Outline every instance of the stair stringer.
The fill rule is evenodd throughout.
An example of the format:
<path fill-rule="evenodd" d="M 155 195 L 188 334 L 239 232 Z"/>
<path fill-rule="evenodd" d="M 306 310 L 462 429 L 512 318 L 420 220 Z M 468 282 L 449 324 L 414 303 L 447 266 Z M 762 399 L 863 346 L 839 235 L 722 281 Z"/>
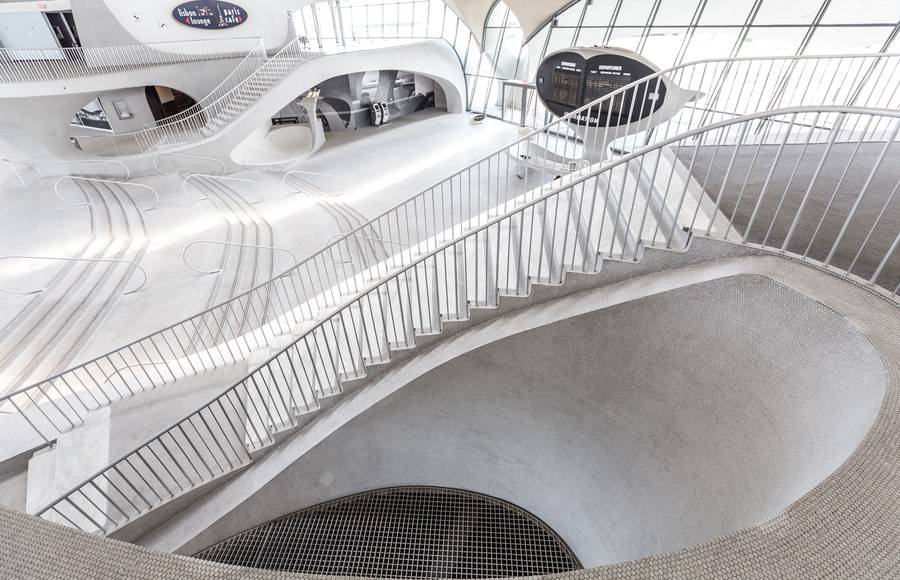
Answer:
<path fill-rule="evenodd" d="M 500 318 L 578 293 L 608 286 L 632 285 L 632 293 L 649 294 L 666 290 L 663 286 L 642 283 L 642 279 L 662 272 L 709 263 L 724 259 L 766 254 L 762 250 L 706 239 L 697 239 L 683 252 L 651 248 L 647 249 L 641 262 L 606 261 L 599 274 L 568 273 L 561 285 L 532 284 L 527 294 L 519 296 L 502 296 L 497 307 L 470 308 L 468 319 L 442 323 L 440 333 L 417 337 L 415 347 L 392 352 L 391 359 L 386 363 L 367 367 L 365 377 L 342 383 L 342 396 L 332 404 L 308 416 L 308 421 L 288 432 L 283 432 L 275 443 L 254 453 L 252 464 L 240 468 L 248 475 L 234 478 L 235 485 L 222 486 L 217 479 L 203 485 L 199 489 L 214 489 L 196 503 L 187 504 L 178 497 L 110 532 L 110 536 L 167 551 L 191 552 L 195 547 L 186 548 L 189 541 L 201 533 L 202 529 L 194 529 L 196 516 L 202 520 L 228 506 L 235 507 L 248 496 L 249 490 L 264 485 L 269 477 L 262 477 L 256 467 L 264 463 L 285 465 L 286 457 L 293 455 L 298 447 L 307 452 L 319 440 L 383 398 L 371 398 L 370 388 L 397 373 L 424 372 L 415 362 L 422 356 L 451 342 L 454 337 L 488 328 Z M 183 533 L 190 529 L 190 538 L 184 538 Z M 250 487 L 238 482 L 253 481 Z M 476 345 L 467 341 L 468 348 Z"/>

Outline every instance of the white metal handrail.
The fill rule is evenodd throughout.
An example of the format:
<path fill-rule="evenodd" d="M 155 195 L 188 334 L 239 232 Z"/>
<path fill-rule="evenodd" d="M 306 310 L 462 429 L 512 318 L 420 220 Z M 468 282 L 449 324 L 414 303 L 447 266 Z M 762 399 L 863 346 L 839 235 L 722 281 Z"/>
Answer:
<path fill-rule="evenodd" d="M 388 244 L 403 248 L 409 248 L 411 244 L 386 239 L 374 238 L 369 236 L 355 235 L 353 236 L 357 238 L 382 244 Z M 327 240 L 326 245 L 330 245 L 336 241 L 344 237 L 347 234 L 338 233 Z"/>
<path fill-rule="evenodd" d="M 15 83 L 75 78 L 126 71 L 149 66 L 169 65 L 244 57 L 258 46 L 262 39 L 252 38 L 212 39 L 164 42 L 98 47 L 86 47 L 35 49 L 0 48 L 0 83 Z"/>
<path fill-rule="evenodd" d="M 61 182 L 66 180 L 79 181 L 86 181 L 90 183 L 104 183 L 136 187 L 149 190 L 154 195 L 154 201 L 152 206 L 140 211 L 150 211 L 158 208 L 160 197 L 158 191 L 150 185 L 138 183 L 87 177 L 81 176 L 68 175 L 59 178 L 54 184 L 54 191 L 56 195 L 60 200 L 80 206 L 91 205 L 87 201 L 83 203 L 71 202 L 63 197 L 58 189 Z"/>
<path fill-rule="evenodd" d="M 680 223 L 696 235 L 727 241 L 726 232 L 696 220 L 707 195 L 719 207 L 733 204 L 727 226 L 742 229 L 745 244 L 844 275 L 889 298 L 900 309 L 897 293 L 875 285 L 900 241 L 900 231 L 887 231 L 890 248 L 868 243 L 872 231 L 900 216 L 900 200 L 895 197 L 900 180 L 884 162 L 889 149 L 900 153 L 900 112 L 848 107 L 794 107 L 725 120 L 667 138 L 566 181 L 557 179 L 552 189 L 538 188 L 526 201 L 488 219 L 461 236 L 440 243 L 390 275 L 365 285 L 359 292 L 336 305 L 329 315 L 234 385 L 59 497 L 38 512 L 38 516 L 90 532 L 108 533 L 170 501 L 251 463 L 256 453 L 275 444 L 300 424 L 300 416 L 320 410 L 321 398 L 341 394 L 343 382 L 365 377 L 369 366 L 390 361 L 392 351 L 414 347 L 417 336 L 441 332 L 443 322 L 469 319 L 471 308 L 497 308 L 501 296 L 528 296 L 533 284 L 563 284 L 568 272 L 597 274 L 605 260 L 639 262 L 646 247 L 680 251 L 689 250 L 690 238 L 672 235 Z M 736 169 L 735 158 L 758 160 L 761 147 L 776 147 L 776 154 L 758 167 L 766 182 L 730 191 L 705 188 L 704 199 L 691 199 L 683 185 L 674 182 L 675 164 L 658 174 L 665 149 L 688 154 L 687 173 L 703 174 L 697 156 L 715 159 L 722 151 L 722 137 L 736 135 L 717 169 L 727 177 Z M 889 139 L 873 142 L 878 152 L 873 161 L 861 167 L 866 179 L 852 188 L 844 187 L 847 167 L 859 169 L 862 159 L 851 153 L 835 170 L 821 171 L 838 144 L 850 153 L 869 143 L 864 132 L 847 137 L 845 123 L 875 124 L 887 121 Z M 654 193 L 628 177 L 635 171 L 648 171 L 664 205 L 677 207 L 678 221 L 667 224 L 641 200 Z M 796 168 L 811 144 L 824 145 L 809 154 L 818 166 L 812 173 L 772 179 L 780 170 Z M 760 139 L 752 129 L 759 121 L 783 120 L 785 129 Z M 809 202 L 814 185 L 834 192 L 822 213 Z M 809 117 L 829 124 L 828 134 L 820 135 L 815 127 L 797 126 L 796 120 Z M 872 199 L 870 185 L 883 178 L 891 194 Z M 790 188 L 800 204 L 790 210 L 784 202 Z M 634 233 L 639 243 L 623 242 L 622 231 Z M 826 216 L 841 226 L 819 229 Z M 863 254 L 867 269 L 853 271 Z M 863 244 L 845 245 L 867 233 Z M 740 211 L 743 201 L 752 214 Z M 900 266 L 893 274 L 900 281 Z"/>
<path fill-rule="evenodd" d="M 199 112 L 231 91 L 263 64 L 267 57 L 266 51 L 263 39 L 259 38 L 252 48 L 242 59 L 229 75 L 200 100 L 190 107 L 171 116 L 145 124 L 144 128 L 152 128 L 178 121 Z"/>
<path fill-rule="evenodd" d="M 152 165 L 157 172 L 163 175 L 176 175 L 180 173 L 176 171 L 172 172 L 165 171 L 159 166 L 158 162 L 160 157 L 171 156 L 192 159 L 199 159 L 205 161 L 210 161 L 216 164 L 220 167 L 221 171 L 220 175 L 224 175 L 226 168 L 224 163 L 221 159 L 217 158 L 193 154 L 184 153 L 180 152 L 164 151 L 155 154 L 152 159 Z"/>
<path fill-rule="evenodd" d="M 63 257 L 45 256 L 12 255 L 0 257 L 0 261 L 7 260 L 44 260 L 74 262 L 96 262 L 119 263 L 125 263 L 135 267 L 142 273 L 142 280 L 138 287 L 132 290 L 123 293 L 122 295 L 128 295 L 142 290 L 145 286 L 149 278 L 146 270 L 136 262 L 131 260 L 121 259 L 89 258 Z M 45 292 L 46 288 L 24 292 L 10 291 L 0 288 L 0 293 L 15 295 L 30 295 Z"/>
<path fill-rule="evenodd" d="M 134 132 L 107 136 L 91 136 L 86 140 L 82 137 L 82 143 L 89 143 L 92 150 L 100 151 L 104 145 L 111 145 L 115 151 L 130 151 L 141 152 L 151 150 L 161 145 L 171 146 L 198 141 L 214 134 L 226 126 L 296 68 L 298 64 L 318 55 L 302 48 L 298 41 L 293 40 L 224 93 L 211 93 L 202 106 L 185 115 L 161 120 L 154 126 Z"/>
<path fill-rule="evenodd" d="M 227 176 L 222 176 L 198 173 L 193 173 L 186 176 L 182 181 L 182 190 L 186 193 L 188 193 L 187 186 L 191 179 L 204 178 L 220 181 L 228 181 L 255 184 L 257 183 L 250 179 Z M 249 201 L 239 192 L 235 191 L 236 194 L 247 203 L 251 205 L 257 203 L 261 200 L 261 196 L 255 200 Z M 198 199 L 209 199 L 208 195 Z M 197 190 L 197 186 L 192 184 L 193 187 Z"/>
<path fill-rule="evenodd" d="M 240 243 L 211 240 L 194 240 L 183 247 L 181 254 L 182 260 L 186 267 L 198 274 L 204 275 L 221 273 L 222 269 L 210 270 L 201 270 L 192 266 L 187 259 L 187 253 L 189 249 L 195 245 L 202 244 L 207 244 L 240 247 L 244 247 L 284 252 L 291 258 L 291 264 L 297 263 L 298 261 L 294 253 L 287 249 L 282 247 Z"/>
<path fill-rule="evenodd" d="M 146 362 L 131 363 L 115 370 L 111 372 L 104 377 L 103 384 L 109 383 L 111 378 L 118 375 L 121 379 L 121 372 L 132 368 L 139 367 L 149 366 L 153 367 L 158 366 L 167 366 L 171 364 L 171 362 L 161 361 L 144 361 Z M 173 374 L 173 380 L 177 380 L 177 379 Z"/>
<path fill-rule="evenodd" d="M 576 111 L 475 162 L 357 228 L 279 276 L 240 295 L 69 370 L 0 397 L 0 410 L 13 408 L 12 400 L 65 398 L 82 389 L 94 393 L 100 407 L 123 395 L 99 391 L 95 378 L 122 364 L 155 358 L 184 360 L 197 373 L 245 358 L 251 352 L 272 343 L 274 337 L 289 333 L 299 324 L 318 319 L 320 313 L 360 290 L 367 281 L 384 277 L 439 244 L 462 235 L 522 201 L 524 193 L 558 185 L 556 169 L 546 161 L 556 157 L 579 160 L 583 157 L 579 141 L 558 136 L 570 134 L 570 119 L 580 111 Z M 742 59 L 743 65 L 730 68 L 730 75 L 714 74 L 722 71 L 727 59 L 681 66 L 680 85 L 684 91 L 700 90 L 711 96 L 709 78 L 717 78 L 727 86 L 765 83 L 757 78 L 758 71 L 778 70 L 792 57 Z M 72 424 L 80 425 L 89 409 L 67 409 L 63 415 L 30 404 L 27 417 L 40 437 L 49 442 Z M 817 68 L 834 70 L 833 59 L 838 59 L 839 70 L 847 71 L 850 62 L 858 69 L 875 62 L 879 70 L 896 66 L 898 55 L 854 57 L 823 57 L 833 64 Z M 675 126 L 695 127 L 701 116 L 695 111 L 628 141 L 656 142 L 676 133 Z M 634 82 L 582 108 L 599 110 L 628 91 L 651 91 L 663 73 Z M 407 248 L 388 256 L 375 244 L 362 243 L 358 235 L 408 244 Z M 148 374 L 132 387 L 138 392 L 167 384 Z M 194 346 L 197 328 L 208 328 L 217 339 Z M 864 92 L 858 102 L 880 101 L 877 92 Z M 615 133 L 615 127 L 599 127 L 586 133 L 588 140 L 606 130 Z M 250 316 L 250 324 L 233 329 L 230 320 Z M 788 91 L 782 100 L 796 98 L 802 105 L 805 93 Z M 829 90 L 829 99 L 842 101 L 847 91 Z M 750 75 L 746 83 L 736 80 L 737 70 Z M 752 92 L 755 98 L 745 103 L 751 109 L 760 96 Z M 521 157 L 528 157 L 528 167 L 521 169 Z M 805 67 L 793 67 L 794 75 L 804 72 Z M 730 91 L 719 91 L 723 102 Z M 762 140 L 769 133 L 753 133 Z M 584 169 L 566 178 L 577 178 Z M 771 129 L 785 124 L 769 123 Z M 872 135 L 874 125 L 866 129 Z"/>

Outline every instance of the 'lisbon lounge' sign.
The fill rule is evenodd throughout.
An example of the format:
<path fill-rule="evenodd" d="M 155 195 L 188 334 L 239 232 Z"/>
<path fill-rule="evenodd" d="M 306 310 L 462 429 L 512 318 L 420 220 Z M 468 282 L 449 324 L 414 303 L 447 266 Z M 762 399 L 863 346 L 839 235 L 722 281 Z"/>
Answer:
<path fill-rule="evenodd" d="M 245 22 L 247 18 L 247 12 L 241 7 L 229 2 L 214 0 L 199 0 L 183 3 L 175 7 L 172 13 L 173 18 L 180 23 L 191 27 L 211 30 L 232 28 Z"/>

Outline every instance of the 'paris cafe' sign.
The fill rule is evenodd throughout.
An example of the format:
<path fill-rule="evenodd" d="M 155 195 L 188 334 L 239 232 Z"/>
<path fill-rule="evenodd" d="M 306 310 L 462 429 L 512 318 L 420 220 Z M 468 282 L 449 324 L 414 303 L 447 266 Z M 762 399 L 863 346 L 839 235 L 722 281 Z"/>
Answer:
<path fill-rule="evenodd" d="M 245 22 L 247 18 L 247 12 L 239 6 L 228 2 L 213 0 L 199 0 L 183 3 L 174 8 L 172 15 L 174 19 L 182 24 L 196 28 L 213 30 L 231 28 L 239 25 Z"/>

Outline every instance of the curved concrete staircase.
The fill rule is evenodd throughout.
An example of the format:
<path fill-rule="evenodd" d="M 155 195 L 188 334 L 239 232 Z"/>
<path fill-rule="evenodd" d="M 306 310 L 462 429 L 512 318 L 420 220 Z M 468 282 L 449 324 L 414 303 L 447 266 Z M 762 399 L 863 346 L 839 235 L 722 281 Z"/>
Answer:
<path fill-rule="evenodd" d="M 786 109 L 741 117 L 687 132 L 642 149 L 607 164 L 529 192 L 508 211 L 490 215 L 470 231 L 442 241 L 393 272 L 371 278 L 336 303 L 328 317 L 271 353 L 247 377 L 84 481 L 40 511 L 42 517 L 94 532 L 113 533 L 164 506 L 174 509 L 245 468 L 311 420 L 374 367 L 395 363 L 398 353 L 420 348 L 449 324 L 471 322 L 477 309 L 498 309 L 503 298 L 528 298 L 536 285 L 561 286 L 571 273 L 598 274 L 606 263 L 640 264 L 647 248 L 684 253 L 695 235 L 725 240 L 735 228 L 743 239 L 763 239 L 753 246 L 833 269 L 842 256 L 854 256 L 849 266 L 836 269 L 852 276 L 857 263 L 879 264 L 861 283 L 895 301 L 897 290 L 883 287 L 897 276 L 893 255 L 897 244 L 870 243 L 873 232 L 900 212 L 893 192 L 877 198 L 882 210 L 868 215 L 859 211 L 872 185 L 898 181 L 885 158 L 896 152 L 900 118 L 899 112 L 832 107 Z M 821 210 L 805 205 L 813 184 L 843 183 L 845 171 L 772 179 L 777 170 L 798 162 L 784 153 L 788 144 L 809 145 L 813 136 L 788 130 L 758 137 L 745 129 L 763 120 L 798 127 L 798 118 L 811 115 L 831 130 L 818 137 L 824 144 L 867 137 L 846 132 L 845 119 L 887 121 L 889 136 L 881 142 L 879 154 L 862 171 L 867 174 L 860 190 L 841 192 L 842 203 Z M 676 164 L 663 176 L 656 171 L 649 185 L 636 169 L 660 165 L 665 149 L 703 146 L 706 142 L 721 146 L 723 138 L 741 128 L 728 164 L 719 169 L 731 173 L 738 150 L 752 152 L 773 139 L 779 153 L 766 166 L 769 176 L 758 190 L 720 191 L 712 197 L 717 207 L 735 204 L 721 232 L 715 219 L 702 219 L 700 209 L 706 199 L 690 199 L 687 186 L 674 179 Z M 737 205 L 755 195 L 753 217 L 748 224 L 736 221 Z M 824 242 L 824 249 L 803 256 L 794 249 L 807 243 Z M 782 213 L 789 190 L 793 187 L 804 196 Z M 820 168 L 830 152 L 816 152 Z M 673 208 L 667 219 L 663 208 Z"/>

